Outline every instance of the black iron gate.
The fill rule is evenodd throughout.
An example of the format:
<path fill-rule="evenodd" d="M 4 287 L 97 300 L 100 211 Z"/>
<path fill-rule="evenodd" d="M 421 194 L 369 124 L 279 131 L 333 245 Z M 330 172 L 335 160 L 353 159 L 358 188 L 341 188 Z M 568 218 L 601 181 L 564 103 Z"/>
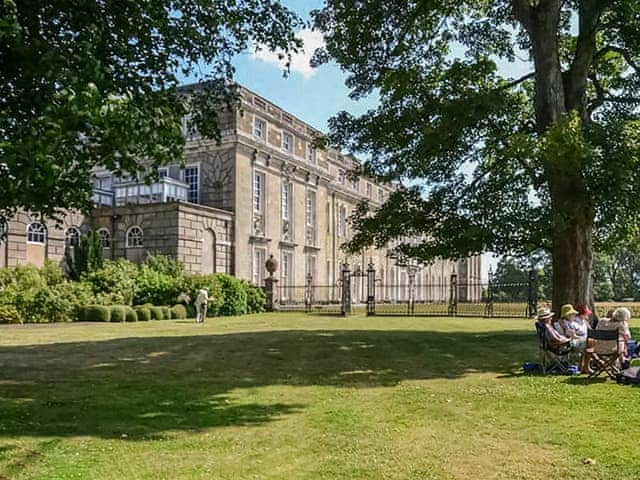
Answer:
<path fill-rule="evenodd" d="M 334 284 L 316 285 L 312 276 L 308 275 L 304 286 L 281 286 L 277 302 L 279 310 L 294 310 L 316 313 L 348 316 L 355 313 L 383 316 L 455 316 L 528 318 L 535 315 L 537 308 L 537 288 L 535 272 L 531 272 L 527 282 L 515 283 L 497 283 L 491 274 L 486 282 L 460 282 L 457 273 L 452 273 L 446 282 L 432 283 L 422 283 L 416 279 L 417 269 L 407 268 L 405 281 L 387 284 L 378 281 L 374 264 L 370 262 L 366 270 L 358 266 L 352 270 L 346 261 L 341 267 L 339 279 Z"/>

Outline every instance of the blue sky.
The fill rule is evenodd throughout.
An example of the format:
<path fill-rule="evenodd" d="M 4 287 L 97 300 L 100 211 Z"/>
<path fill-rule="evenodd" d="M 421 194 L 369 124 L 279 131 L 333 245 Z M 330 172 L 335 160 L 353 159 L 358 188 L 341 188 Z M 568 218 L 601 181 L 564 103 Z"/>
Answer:
<path fill-rule="evenodd" d="M 319 44 L 320 33 L 305 32 L 312 44 L 307 47 L 305 53 L 297 59 L 291 72 L 285 79 L 283 75 L 283 68 L 277 64 L 276 57 L 265 52 L 260 56 L 247 52 L 237 57 L 235 63 L 237 69 L 236 80 L 241 84 L 270 100 L 316 128 L 326 132 L 328 119 L 342 109 L 356 114 L 362 113 L 375 105 L 375 99 L 356 102 L 349 100 L 348 91 L 344 84 L 345 74 L 335 65 L 325 65 L 312 70 L 308 66 L 308 60 L 313 52 L 313 47 Z M 306 20 L 310 20 L 310 11 L 322 7 L 322 0 L 285 0 L 281 2 L 295 11 Z"/>

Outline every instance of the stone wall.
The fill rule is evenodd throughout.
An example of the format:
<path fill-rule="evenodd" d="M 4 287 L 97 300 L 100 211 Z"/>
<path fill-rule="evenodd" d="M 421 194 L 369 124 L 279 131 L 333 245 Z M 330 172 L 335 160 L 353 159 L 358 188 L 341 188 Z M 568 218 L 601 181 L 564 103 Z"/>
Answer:
<path fill-rule="evenodd" d="M 144 261 L 149 254 L 158 254 L 170 256 L 183 262 L 187 270 L 196 273 L 233 273 L 232 214 L 204 206 L 178 202 L 130 205 L 113 208 L 95 209 L 91 214 L 92 225 L 95 230 L 106 227 L 111 233 L 111 247 L 105 249 L 105 258 L 124 258 L 137 263 Z M 144 234 L 142 247 L 127 246 L 126 234 L 134 226 L 140 227 Z M 204 243 L 207 238 L 212 242 L 203 247 Z M 206 254 L 203 259 L 203 248 Z M 205 231 L 209 236 L 205 238 Z"/>
<path fill-rule="evenodd" d="M 45 242 L 41 244 L 27 241 L 27 230 L 30 223 L 40 223 L 38 215 L 23 211 L 19 211 L 16 215 L 8 224 L 7 238 L 0 242 L 0 266 L 14 266 L 20 264 L 32 264 L 39 267 L 47 260 L 62 262 L 65 250 L 65 231 L 70 227 L 77 227 L 82 234 L 91 228 L 86 217 L 78 212 L 70 212 L 58 222 L 51 220 L 42 222 L 46 229 Z"/>

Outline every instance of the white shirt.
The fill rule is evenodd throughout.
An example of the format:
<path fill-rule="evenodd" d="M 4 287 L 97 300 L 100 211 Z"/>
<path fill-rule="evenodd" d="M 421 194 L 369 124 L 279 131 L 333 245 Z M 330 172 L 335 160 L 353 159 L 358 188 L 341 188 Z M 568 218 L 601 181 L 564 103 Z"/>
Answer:
<path fill-rule="evenodd" d="M 200 290 L 197 297 L 196 298 L 196 305 L 200 305 L 207 304 L 208 302 L 208 293 L 206 290 L 202 289 L 203 290 Z"/>

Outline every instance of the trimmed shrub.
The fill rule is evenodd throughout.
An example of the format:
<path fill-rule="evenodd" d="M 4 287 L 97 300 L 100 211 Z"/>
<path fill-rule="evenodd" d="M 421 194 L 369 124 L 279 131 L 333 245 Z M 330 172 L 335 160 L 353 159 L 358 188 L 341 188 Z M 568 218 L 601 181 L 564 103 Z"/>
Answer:
<path fill-rule="evenodd" d="M 186 319 L 187 317 L 187 309 L 184 305 L 180 304 L 178 304 L 171 307 L 170 311 L 171 315 L 171 319 Z"/>
<path fill-rule="evenodd" d="M 126 317 L 126 307 L 124 306 L 115 305 L 110 307 L 111 311 L 110 316 L 110 321 L 113 322 L 124 322 Z"/>
<path fill-rule="evenodd" d="M 241 281 L 235 277 L 224 274 L 218 274 L 217 278 L 220 285 L 224 302 L 220 308 L 218 314 L 222 316 L 230 316 L 243 315 L 247 313 L 247 293 Z"/>
<path fill-rule="evenodd" d="M 125 321 L 128 322 L 136 322 L 138 319 L 136 311 L 132 308 L 132 307 L 128 306 L 125 309 Z"/>
<path fill-rule="evenodd" d="M 260 313 L 265 311 L 266 301 L 266 297 L 262 288 L 253 285 L 247 282 L 243 281 L 242 283 L 245 289 L 247 298 L 247 313 L 251 314 L 254 313 Z"/>
<path fill-rule="evenodd" d="M 110 322 L 111 311 L 109 307 L 101 305 L 89 305 L 83 309 L 83 312 L 81 320 L 85 321 L 106 322 Z"/>
<path fill-rule="evenodd" d="M 171 314 L 170 307 L 166 306 L 162 306 L 159 308 L 161 308 L 164 320 L 170 320 L 171 318 Z"/>
<path fill-rule="evenodd" d="M 152 306 L 150 309 L 151 316 L 151 320 L 163 320 L 164 318 L 163 311 L 161 307 L 156 306 Z"/>
<path fill-rule="evenodd" d="M 24 322 L 20 313 L 15 306 L 11 305 L 4 305 L 0 304 L 0 324 L 20 324 Z"/>
<path fill-rule="evenodd" d="M 187 314 L 187 318 L 191 319 L 195 318 L 197 313 L 195 307 L 196 306 L 192 303 L 185 306 Z"/>
<path fill-rule="evenodd" d="M 135 306 L 134 309 L 136 313 L 137 317 L 137 321 L 147 321 L 151 320 L 151 312 L 149 308 L 145 306 Z"/>

